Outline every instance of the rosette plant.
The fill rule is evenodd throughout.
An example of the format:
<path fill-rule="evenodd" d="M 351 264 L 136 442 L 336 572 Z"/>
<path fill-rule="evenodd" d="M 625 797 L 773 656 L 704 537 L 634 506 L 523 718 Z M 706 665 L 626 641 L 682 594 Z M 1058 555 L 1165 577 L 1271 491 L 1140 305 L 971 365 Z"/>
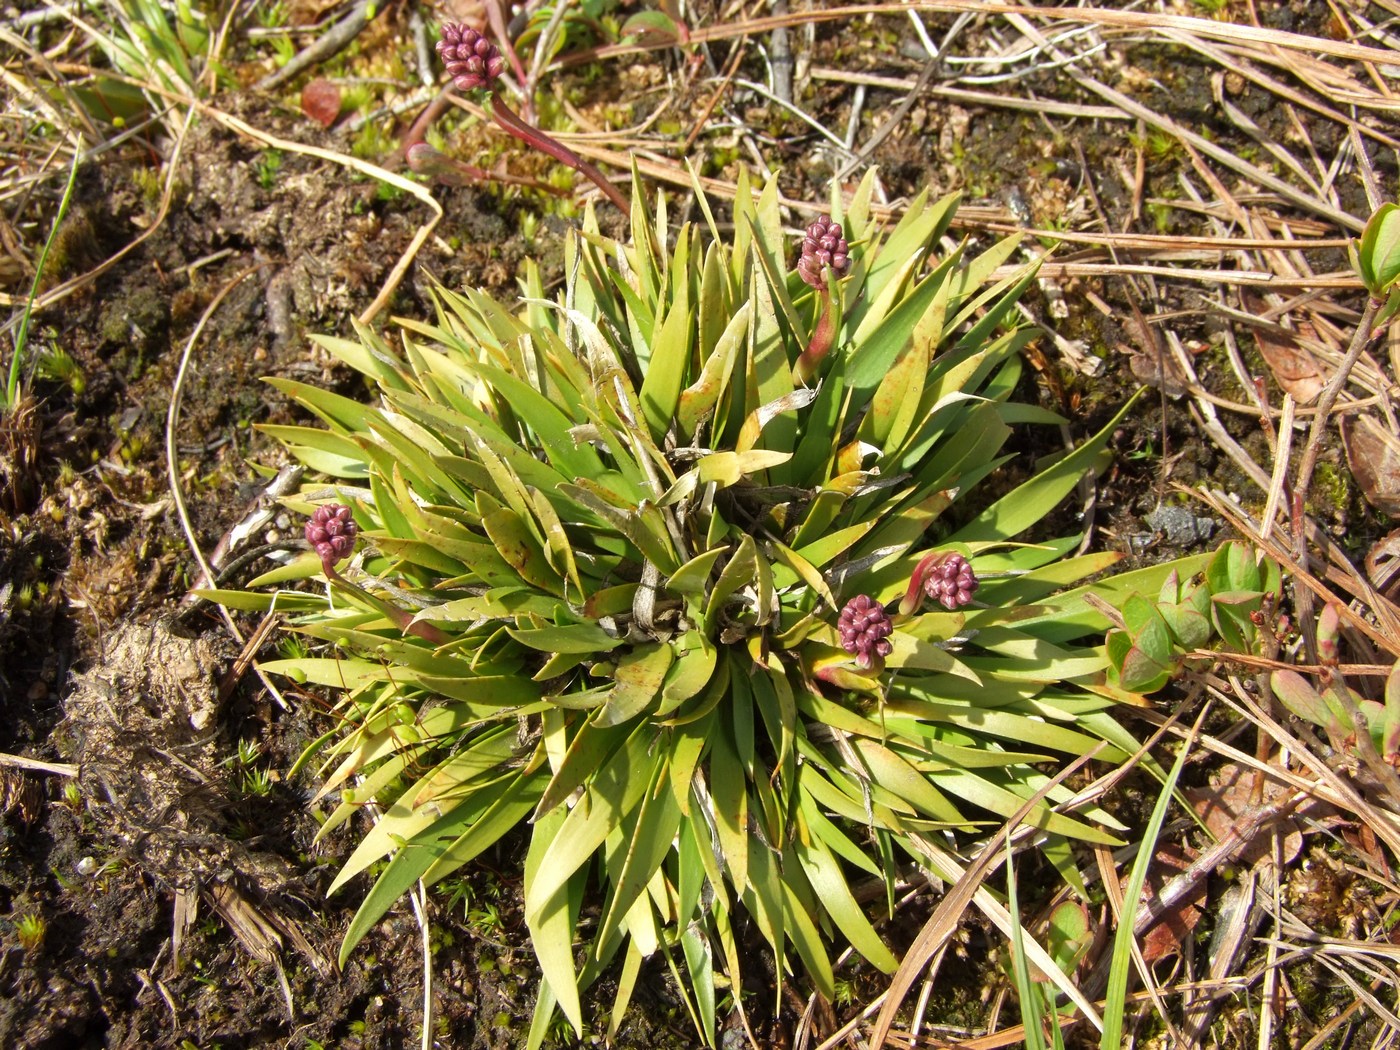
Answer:
<path fill-rule="evenodd" d="M 324 522 L 353 511 L 352 556 L 329 571 L 315 550 L 219 600 L 289 614 L 294 630 L 326 644 L 318 654 L 264 664 L 268 671 L 339 690 L 335 724 L 306 754 L 322 762 L 323 796 L 342 791 L 321 836 L 380 807 L 331 889 L 381 865 L 344 941 L 343 957 L 411 885 L 440 881 L 517 827 L 525 829 L 523 910 L 543 974 L 531 1040 L 537 1046 L 556 1007 L 581 1031 L 580 989 L 617 964 L 616 1026 L 647 958 L 661 956 L 679 977 L 699 1033 L 714 1044 L 717 985 L 741 985 L 741 929 L 756 929 L 786 971 L 834 995 L 833 952 L 848 944 L 880 971 L 896 968 L 859 883 L 894 883 L 902 868 L 947 847 L 946 831 L 992 830 L 1049 784 L 1043 763 L 1092 750 L 1118 761 L 1137 746 L 1112 714 L 1099 616 L 1070 587 L 1112 565 L 1115 554 L 1072 556 L 1078 537 L 1019 541 L 1100 461 L 1116 419 L 1078 448 L 1031 464 L 1002 449 L 1015 426 L 1058 434 L 1058 416 L 1012 399 L 1030 332 L 1016 329 L 1013 306 L 1034 272 L 993 279 L 1017 250 L 1012 237 L 969 259 L 965 244 L 941 249 L 957 201 L 919 196 L 891 231 L 871 221 L 869 179 L 837 214 L 845 257 L 800 269 L 772 182 L 757 194 L 742 180 L 728 239 L 698 195 L 703 224 L 670 231 L 664 197 L 650 210 L 636 192 L 630 244 L 603 237 L 590 216 L 565 247 L 563 288 L 549 297 L 532 267 L 517 304 L 441 289 L 435 322 L 400 320 L 392 340 L 362 328 L 358 340 L 318 340 L 374 387 L 370 405 L 287 379 L 270 380 L 325 425 L 265 427 L 311 468 L 329 477 L 289 505 Z M 1119 825 L 1056 785 L 1030 811 L 1045 854 L 1075 882 L 1071 842 L 1110 843 Z M 1095 586 L 1107 598 L 1154 589 L 1166 569 Z M 823 324 L 829 349 L 797 366 Z"/>

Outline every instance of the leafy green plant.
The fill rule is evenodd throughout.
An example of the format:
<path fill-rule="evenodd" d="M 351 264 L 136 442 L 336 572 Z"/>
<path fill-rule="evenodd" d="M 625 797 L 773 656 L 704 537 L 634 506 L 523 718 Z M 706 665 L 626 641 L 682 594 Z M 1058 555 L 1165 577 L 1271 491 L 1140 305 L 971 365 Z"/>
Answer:
<path fill-rule="evenodd" d="M 1368 221 L 1359 240 L 1352 248 L 1353 265 L 1373 299 L 1384 302 L 1385 306 L 1375 318 L 1373 324 L 1380 325 L 1400 311 L 1400 239 L 1400 207 L 1394 203 L 1384 203 L 1376 210 Z"/>
<path fill-rule="evenodd" d="M 897 964 L 852 890 L 852 878 L 893 880 L 901 862 L 925 857 L 929 834 L 983 828 L 1015 813 L 1049 781 L 1039 764 L 1096 747 L 1112 762 L 1137 749 L 1102 686 L 1104 618 L 1083 600 L 1159 588 L 1164 566 L 1061 592 L 1116 563 L 1115 553 L 1070 557 L 1078 537 L 1019 543 L 1097 465 L 1121 414 L 1085 443 L 1012 484 L 1004 445 L 1014 426 L 1058 426 L 1056 414 L 1012 400 L 1030 333 L 1014 328 L 1014 304 L 1035 270 L 991 279 L 1018 247 L 1013 237 L 970 259 L 963 244 L 937 255 L 957 202 L 918 197 L 888 233 L 870 220 L 871 178 L 823 229 L 847 258 L 790 265 L 774 182 L 757 193 L 741 178 L 730 240 L 698 197 L 709 236 L 687 223 L 668 238 L 667 202 L 635 200 L 629 245 L 601 236 L 591 214 L 565 247 L 565 287 L 551 299 L 531 265 L 515 311 L 477 292 L 440 291 L 435 323 L 402 320 L 394 343 L 370 330 L 318 342 L 376 385 L 373 406 L 285 378 L 268 381 L 319 417 L 324 426 L 265 426 L 309 467 L 338 479 L 333 497 L 295 498 L 314 551 L 239 590 L 204 593 L 237 609 L 278 609 L 329 651 L 266 663 L 266 671 L 337 689 L 336 724 L 301 760 L 322 760 L 321 794 L 342 792 L 322 837 L 377 800 L 384 813 L 347 860 L 332 889 L 390 857 L 345 936 L 342 960 L 410 885 L 439 882 L 518 826 L 528 827 L 523 911 L 544 976 L 528 1045 L 539 1046 L 556 1008 L 581 1032 L 580 990 L 620 959 L 613 1026 L 624 1012 L 645 958 L 659 953 L 685 984 L 694 1025 L 713 1045 L 717 994 L 743 987 L 738 918 L 746 913 L 787 972 L 800 965 L 824 996 L 836 995 L 832 942 L 845 942 L 886 973 Z M 1120 827 L 1102 810 L 1064 811 L 1071 793 L 1057 785 L 1030 812 L 1048 858 L 1078 884 L 1069 839 L 1109 844 Z M 256 591 L 320 577 L 325 589 Z M 578 933 L 585 898 L 596 903 L 596 922 Z M 826 350 L 811 355 L 815 331 L 829 324 Z"/>
<path fill-rule="evenodd" d="M 177 132 L 186 112 L 171 101 L 200 94 L 199 80 L 214 59 L 213 48 L 216 38 L 205 13 L 184 0 L 178 0 L 168 8 L 156 0 L 118 0 L 106 6 L 107 24 L 93 25 L 76 18 L 75 23 L 95 41 L 116 76 L 99 73 L 90 84 L 75 93 L 95 118 L 126 124 L 148 113 L 159 116 L 172 134 Z"/>
<path fill-rule="evenodd" d="M 1270 677 L 1271 690 L 1280 702 L 1295 716 L 1324 730 L 1332 746 L 1341 752 L 1373 762 L 1378 759 L 1393 768 L 1400 768 L 1400 664 L 1388 675 L 1381 702 L 1369 699 L 1352 689 L 1338 669 L 1341 610 L 1335 602 L 1329 602 L 1318 617 L 1317 643 L 1321 667 L 1316 686 L 1305 676 L 1294 670 L 1286 668 L 1275 670 Z"/>
<path fill-rule="evenodd" d="M 18 412 L 23 399 L 22 380 L 30 321 L 41 283 L 46 273 L 46 265 L 73 196 L 79 164 L 79 154 L 75 151 L 68 178 L 55 216 L 37 262 L 34 275 L 15 339 L 14 350 L 10 360 L 0 410 L 6 416 L 11 416 Z"/>
<path fill-rule="evenodd" d="M 1276 602 L 1281 593 L 1281 575 L 1277 563 L 1232 540 L 1222 545 L 1205 566 L 1203 575 L 1198 580 L 1184 579 L 1174 568 L 1163 582 L 1155 603 L 1139 594 L 1130 594 L 1121 604 L 1122 626 L 1107 633 L 1106 646 L 1110 662 L 1109 681 L 1131 692 L 1150 693 L 1162 688 L 1182 670 L 1190 652 L 1203 649 L 1217 639 L 1233 652 L 1254 653 L 1260 630 L 1253 620 L 1267 602 Z"/>
<path fill-rule="evenodd" d="M 261 153 L 253 163 L 253 168 L 258 185 L 265 191 L 270 191 L 274 189 L 283 164 L 283 157 L 281 151 L 274 149 L 267 149 Z"/>
<path fill-rule="evenodd" d="M 47 930 L 47 922 L 39 912 L 30 912 L 20 915 L 15 921 L 14 926 L 16 939 L 20 947 L 27 953 L 31 953 L 37 950 L 42 944 L 45 938 Z"/>

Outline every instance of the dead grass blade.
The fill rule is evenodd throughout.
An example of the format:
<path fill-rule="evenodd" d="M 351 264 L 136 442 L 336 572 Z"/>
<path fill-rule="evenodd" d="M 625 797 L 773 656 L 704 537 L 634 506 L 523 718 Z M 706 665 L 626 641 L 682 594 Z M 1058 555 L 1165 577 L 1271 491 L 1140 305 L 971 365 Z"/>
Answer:
<path fill-rule="evenodd" d="M 1028 800 L 986 844 L 970 864 L 964 868 L 951 854 L 934 842 L 917 836 L 935 872 L 951 884 L 937 908 L 914 940 L 889 985 L 870 1039 L 875 1050 L 884 1045 L 900 1005 L 924 968 L 938 965 L 948 941 L 970 903 L 974 901 L 1004 931 L 1011 922 L 1019 923 L 1019 916 L 1011 916 L 983 887 L 986 878 L 1002 864 L 1014 839 L 1028 839 L 1035 831 L 1020 826 L 1038 802 L 1055 787 L 1093 758 L 1101 746 L 1062 769 Z M 1028 939 L 1026 946 L 1032 962 L 1053 979 L 1058 975 L 1057 983 L 1097 1028 L 1102 1028 L 1097 1013 L 1039 946 Z"/>

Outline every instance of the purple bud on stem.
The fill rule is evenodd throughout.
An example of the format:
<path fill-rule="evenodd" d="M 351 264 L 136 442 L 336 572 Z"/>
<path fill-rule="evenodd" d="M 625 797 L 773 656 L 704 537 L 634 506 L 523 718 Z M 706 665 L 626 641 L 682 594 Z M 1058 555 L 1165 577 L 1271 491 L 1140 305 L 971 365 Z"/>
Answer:
<path fill-rule="evenodd" d="M 965 557 L 958 552 L 934 552 L 921 559 L 911 576 L 909 588 L 900 605 L 901 615 L 911 615 L 916 611 L 925 595 L 951 612 L 971 603 L 980 583 Z"/>
<path fill-rule="evenodd" d="M 320 557 L 327 577 L 334 576 L 334 566 L 353 551 L 358 531 L 351 509 L 347 506 L 338 504 L 327 504 L 317 508 L 305 525 L 305 539 Z"/>
<path fill-rule="evenodd" d="M 857 666 L 868 669 L 892 652 L 892 643 L 887 639 L 893 630 L 893 625 L 882 605 L 868 595 L 861 594 L 856 596 L 846 603 L 838 617 L 838 631 L 842 647 L 856 658 Z"/>
<path fill-rule="evenodd" d="M 498 48 L 480 32 L 469 26 L 448 22 L 442 26 L 442 39 L 437 42 L 436 48 L 457 88 L 466 91 L 492 87 L 504 69 L 505 61 Z"/>
<path fill-rule="evenodd" d="M 829 267 L 839 279 L 850 270 L 849 250 L 841 226 L 826 216 L 821 216 L 808 226 L 802 244 L 797 269 L 802 280 L 812 287 L 821 290 L 827 287 L 826 271 Z"/>

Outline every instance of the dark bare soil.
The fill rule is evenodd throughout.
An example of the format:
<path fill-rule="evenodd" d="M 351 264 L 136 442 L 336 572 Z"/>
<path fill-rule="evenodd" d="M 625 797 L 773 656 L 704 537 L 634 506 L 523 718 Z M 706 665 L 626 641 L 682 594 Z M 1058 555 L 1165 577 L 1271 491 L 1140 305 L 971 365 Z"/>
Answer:
<path fill-rule="evenodd" d="M 418 1045 L 423 983 L 419 929 L 406 905 L 395 910 L 338 973 L 333 960 L 364 883 L 327 902 L 324 895 L 349 838 L 339 834 L 314 847 L 309 778 L 285 778 L 303 745 L 326 730 L 325 698 L 293 690 L 284 711 L 251 676 L 232 673 L 240 649 L 213 611 L 178 607 L 198 576 L 170 498 L 164 451 L 165 420 L 180 356 L 203 311 L 229 283 L 238 282 L 195 344 L 175 441 L 195 532 L 206 552 L 250 509 L 260 482 L 247 463 L 281 466 L 281 454 L 252 425 L 295 420 L 293 409 L 259 378 L 286 376 L 354 393 L 358 383 L 307 340 L 308 333 L 352 335 L 350 320 L 373 300 L 425 216 L 419 202 L 310 157 L 267 153 L 202 120 L 184 148 L 174 206 L 154 234 L 99 278 L 36 320 L 32 341 L 66 349 L 83 373 L 82 389 L 37 378 L 26 413 L 4 425 L 0 455 L 8 466 L 0 511 L 0 752 L 76 766 L 76 777 L 0 767 L 0 1046 L 26 1050 L 273 1046 L 394 1047 Z M 932 186 L 1049 226 L 1091 186 L 1114 230 L 1123 228 L 1133 193 L 1120 176 L 1136 157 L 1129 127 L 917 100 L 900 129 L 873 153 L 891 198 Z M 437 1046 L 503 1049 L 523 1044 L 538 981 L 518 907 L 518 858 L 507 841 L 430 905 Z M 542 200 L 499 189 L 438 188 L 447 216 L 395 296 L 389 313 L 428 317 L 432 284 L 476 286 L 509 300 L 527 250 L 521 216 L 545 214 L 533 239 L 547 277 L 557 276 L 561 225 Z M 1116 437 L 1118 460 L 1099 483 L 1096 544 L 1154 558 L 1170 546 L 1142 518 L 1169 497 L 1168 481 L 1248 489 L 1175 401 L 1152 394 Z M 1097 379 L 1070 368 L 1047 340 L 1035 348 L 1024 396 L 1066 413 L 1079 437 L 1102 424 L 1138 384 L 1127 351 L 1142 350 L 1119 284 L 1087 279 L 1062 288 L 1071 315 L 1054 325 L 1108 365 Z M 153 159 L 168 143 L 137 143 L 83 169 L 49 282 L 92 269 L 154 221 L 159 185 Z M 735 104 L 784 167 L 783 189 L 791 197 L 824 200 L 829 167 L 812 162 L 811 130 L 751 93 Z M 822 26 L 810 62 L 902 76 L 917 72 L 913 38 L 888 19 L 879 32 Z M 660 963 L 644 973 L 623 1040 L 636 1047 L 694 1046 L 692 1027 Z M 348 144 L 295 112 L 295 95 L 227 91 L 213 102 L 269 133 L 342 151 Z M 1161 88 L 1152 102 L 1184 122 L 1228 137 L 1187 58 L 1140 55 Z M 971 963 L 938 993 L 949 1024 L 965 1010 L 970 1025 L 1003 979 L 975 929 L 963 947 Z M 1178 330 L 1204 347 L 1204 372 L 1224 384 L 1225 368 L 1211 368 L 1212 323 L 1190 291 L 1167 290 L 1154 309 L 1196 311 Z M 1373 522 L 1341 471 L 1326 523 L 1360 549 Z M 852 94 L 824 80 L 797 88 L 798 101 L 827 128 L 845 128 Z M 629 80 L 579 73 L 561 78 L 560 88 L 578 104 L 616 103 Z M 738 148 L 701 136 L 696 158 L 712 172 L 733 174 Z M 1170 194 L 1183 157 L 1167 153 L 1150 161 L 1147 194 Z M 697 82 L 678 94 L 669 115 L 687 126 L 714 87 Z M 1069 81 L 1047 71 L 1019 90 L 1083 102 Z M 662 52 L 631 74 L 638 84 L 680 76 L 681 69 Z M 900 99 L 872 89 L 861 127 L 880 125 Z M 781 1021 L 758 1034 L 784 1046 L 803 1001 L 791 996 Z M 394 7 L 376 40 L 403 47 L 403 11 Z M 1263 122 L 1272 99 L 1251 87 L 1235 102 Z M 880 992 L 868 972 L 848 972 L 857 1004 Z M 890 937 L 906 943 L 928 915 L 916 905 Z M 593 1032 L 604 1031 L 611 988 L 595 991 Z M 1302 18 L 1309 4 L 1279 4 L 1269 17 Z M 1228 420 L 1241 442 L 1259 439 L 1251 421 Z M 1199 232 L 1177 211 L 1160 232 Z M 762 81 L 762 63 L 751 53 L 739 75 Z M 20 937 L 29 917 L 43 921 L 39 938 Z M 1028 303 L 1044 319 L 1050 306 L 1039 292 Z M 1112 317 L 1094 309 L 1085 293 L 1112 304 Z M 766 993 L 750 1016 L 771 1014 Z M 704 3 L 697 21 L 719 17 Z"/>

